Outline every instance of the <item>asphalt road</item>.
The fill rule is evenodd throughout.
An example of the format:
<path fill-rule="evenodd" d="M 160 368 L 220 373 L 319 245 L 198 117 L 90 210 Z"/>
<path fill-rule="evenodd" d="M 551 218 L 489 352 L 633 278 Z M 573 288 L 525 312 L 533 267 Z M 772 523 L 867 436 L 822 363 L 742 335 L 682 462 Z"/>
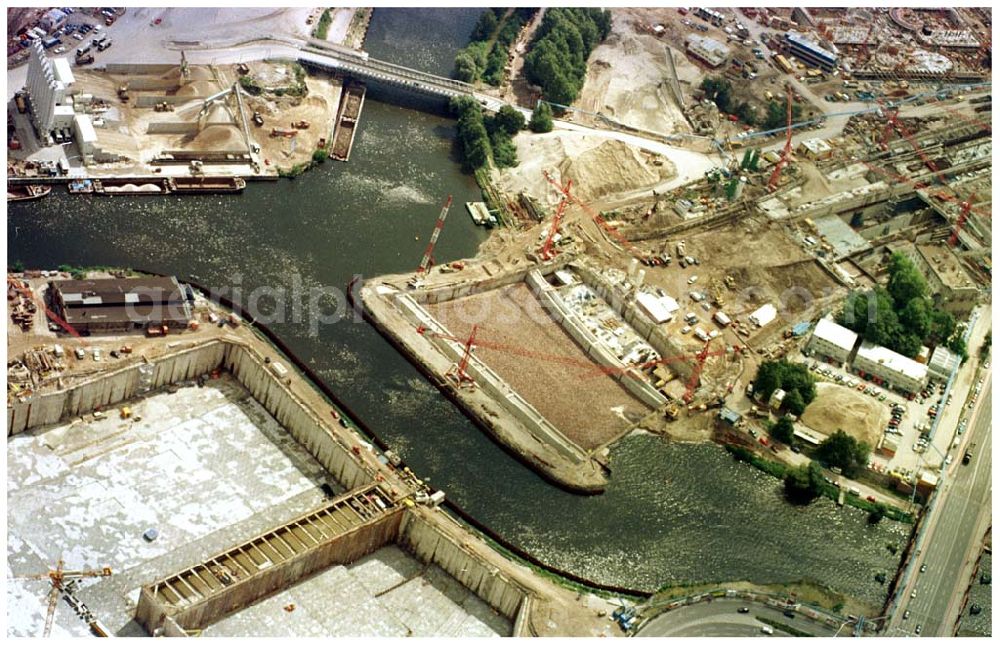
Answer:
<path fill-rule="evenodd" d="M 785 617 L 782 612 L 762 604 L 736 599 L 717 599 L 711 603 L 700 602 L 663 613 L 649 621 L 636 636 L 643 637 L 733 637 L 764 636 L 761 630 L 762 622 L 755 617 L 769 618 L 815 636 L 833 636 L 836 630 L 816 622 L 797 612 L 794 618 Z M 748 607 L 750 612 L 742 615 L 736 611 L 741 607 Z M 774 636 L 786 636 L 790 635 L 775 628 Z"/>
<path fill-rule="evenodd" d="M 918 624 L 922 626 L 921 636 L 951 636 L 961 600 L 972 575 L 971 571 L 984 533 L 991 521 L 991 499 L 992 441 L 991 434 L 992 392 L 991 374 L 984 377 L 984 387 L 979 398 L 979 404 L 970 425 L 971 430 L 967 444 L 959 451 L 971 451 L 973 458 L 969 465 L 963 465 L 957 456 L 933 511 L 932 526 L 921 553 L 917 558 L 910 584 L 903 593 L 903 602 L 888 635 L 913 635 Z M 910 618 L 903 620 L 904 611 L 910 611 Z M 919 572 L 920 565 L 926 565 L 926 573 Z M 916 591 L 916 598 L 910 597 L 912 591 Z"/>

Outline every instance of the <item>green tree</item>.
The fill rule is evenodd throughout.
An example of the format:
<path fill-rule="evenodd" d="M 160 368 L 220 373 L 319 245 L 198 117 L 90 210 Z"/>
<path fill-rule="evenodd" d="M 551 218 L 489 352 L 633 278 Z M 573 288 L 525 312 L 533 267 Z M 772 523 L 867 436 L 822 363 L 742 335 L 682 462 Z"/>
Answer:
<path fill-rule="evenodd" d="M 498 22 L 497 17 L 492 10 L 486 10 L 480 16 L 469 39 L 475 41 L 484 41 L 490 39 L 496 29 Z"/>
<path fill-rule="evenodd" d="M 963 363 L 968 357 L 968 351 L 966 342 L 963 336 L 960 332 L 957 331 L 949 340 L 947 345 L 950 350 L 962 357 Z"/>
<path fill-rule="evenodd" d="M 867 519 L 868 523 L 874 525 L 879 523 L 884 518 L 887 511 L 886 504 L 879 502 L 875 504 L 870 512 Z"/>
<path fill-rule="evenodd" d="M 494 119 L 494 124 L 508 134 L 513 136 L 526 126 L 524 117 L 519 110 L 509 105 L 503 105 L 497 113 Z"/>
<path fill-rule="evenodd" d="M 313 152 L 312 156 L 312 160 L 317 163 L 322 163 L 326 161 L 328 155 L 326 151 L 322 149 L 318 149 Z"/>
<path fill-rule="evenodd" d="M 918 342 L 928 337 L 931 330 L 931 308 L 926 300 L 922 298 L 914 298 L 905 304 L 899 312 L 899 322 L 906 329 L 908 333 L 917 337 Z"/>
<path fill-rule="evenodd" d="M 953 315 L 943 310 L 933 309 L 930 313 L 930 327 L 928 335 L 928 340 L 929 344 L 935 346 L 951 338 L 955 331 L 956 326 L 956 322 Z"/>
<path fill-rule="evenodd" d="M 743 122 L 752 126 L 756 125 L 758 121 L 756 109 L 747 102 L 740 102 L 736 107 L 734 114 Z"/>
<path fill-rule="evenodd" d="M 822 481 L 822 467 L 815 461 L 810 461 L 809 465 L 801 465 L 791 469 L 787 472 L 784 483 L 788 498 L 799 503 L 807 503 L 813 500 L 820 492 Z"/>
<path fill-rule="evenodd" d="M 730 112 L 732 102 L 731 97 L 732 87 L 730 82 L 722 77 L 705 77 L 701 83 L 701 87 L 704 92 L 706 98 L 713 101 L 721 112 Z"/>
<path fill-rule="evenodd" d="M 889 278 L 887 289 L 896 304 L 900 307 L 905 307 L 911 300 L 924 297 L 927 293 L 927 284 L 925 279 L 910 259 L 899 251 L 891 256 L 889 267 Z"/>
<path fill-rule="evenodd" d="M 477 79 L 479 72 L 475 61 L 470 53 L 462 49 L 455 57 L 454 65 L 455 67 L 453 76 L 458 80 L 469 83 L 473 82 Z"/>
<path fill-rule="evenodd" d="M 840 468 L 845 476 L 852 477 L 857 476 L 866 467 L 870 449 L 866 443 L 860 442 L 841 430 L 838 430 L 821 443 L 816 452 L 816 457 L 822 462 L 827 465 Z"/>
<path fill-rule="evenodd" d="M 546 11 L 536 35 L 531 50 L 525 57 L 525 73 L 528 80 L 540 86 L 545 99 L 564 105 L 571 105 L 582 87 L 586 71 L 586 62 L 593 48 L 608 35 L 610 28 L 610 13 L 605 10 L 590 8 L 554 8 Z"/>
<path fill-rule="evenodd" d="M 540 133 L 550 132 L 553 128 L 553 120 L 551 107 L 545 102 L 539 102 L 536 106 L 533 112 L 529 123 L 529 127 L 533 132 Z"/>
<path fill-rule="evenodd" d="M 801 416 L 805 410 L 806 406 L 802 395 L 799 390 L 793 390 L 788 393 L 783 401 L 783 405 L 786 410 L 796 416 Z"/>
<path fill-rule="evenodd" d="M 792 444 L 794 437 L 794 426 L 790 418 L 783 416 L 772 427 L 770 431 L 770 435 L 777 440 L 788 444 Z"/>

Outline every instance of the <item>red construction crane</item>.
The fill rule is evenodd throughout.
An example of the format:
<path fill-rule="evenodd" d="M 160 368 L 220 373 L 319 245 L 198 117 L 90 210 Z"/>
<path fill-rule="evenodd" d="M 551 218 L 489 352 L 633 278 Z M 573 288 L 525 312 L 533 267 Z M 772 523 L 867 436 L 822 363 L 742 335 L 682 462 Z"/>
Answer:
<path fill-rule="evenodd" d="M 417 327 L 418 334 L 463 343 L 465 348 L 462 361 L 448 373 L 457 383 L 462 384 L 461 376 L 470 383 L 473 379 L 465 373 L 473 346 L 529 358 L 581 368 L 581 379 L 603 375 L 614 375 L 633 370 L 643 371 L 659 365 L 682 361 L 694 361 L 695 366 L 687 386 L 685 401 L 690 401 L 705 363 L 709 357 L 725 355 L 725 350 L 709 350 L 709 343 L 696 354 L 687 354 L 619 367 L 604 366 L 591 361 L 568 356 L 539 352 L 514 345 L 495 342 L 476 338 L 479 326 L 473 326 L 472 334 L 467 338 L 431 331 L 421 325 Z"/>
<path fill-rule="evenodd" d="M 61 593 L 66 590 L 67 580 L 76 580 L 93 577 L 107 577 L 112 575 L 112 570 L 109 566 L 99 570 L 85 570 L 69 571 L 63 570 L 64 561 L 60 559 L 56 568 L 40 574 L 16 577 L 10 578 L 17 580 L 50 580 L 51 586 L 48 596 L 48 604 L 43 633 L 43 637 L 49 637 L 53 625 L 56 607 Z"/>
<path fill-rule="evenodd" d="M 564 192 L 552 221 L 545 241 L 539 252 L 539 257 L 544 261 L 550 260 L 555 254 L 553 247 L 554 238 L 557 231 L 568 202 L 566 195 L 570 190 L 572 186 L 572 180 L 568 180 L 565 186 L 561 188 Z"/>
<path fill-rule="evenodd" d="M 961 204 L 961 211 L 952 234 L 949 240 L 949 246 L 954 247 L 957 243 L 959 239 L 959 235 L 963 228 L 966 222 L 973 203 L 975 199 L 975 195 L 971 194 L 968 199 Z"/>
<path fill-rule="evenodd" d="M 768 191 L 772 192 L 776 190 L 781 171 L 787 163 L 791 152 L 792 136 L 792 106 L 793 92 L 790 84 L 786 84 L 787 104 L 787 113 L 786 142 L 780 160 L 776 163 L 775 168 L 770 177 L 768 183 Z"/>
<path fill-rule="evenodd" d="M 685 403 L 690 404 L 693 399 L 693 394 L 699 383 L 700 377 L 706 361 L 708 357 L 721 355 L 725 354 L 725 350 L 709 351 L 711 340 L 709 340 L 698 354 L 694 356 L 695 362 L 691 375 L 688 382 L 686 391 L 683 397 Z"/>
<path fill-rule="evenodd" d="M 452 202 L 452 197 L 450 194 L 442 209 L 436 223 L 429 242 L 417 270 L 418 275 L 424 273 L 433 265 L 432 255 L 435 245 L 439 237 Z"/>
<path fill-rule="evenodd" d="M 544 177 L 564 195 L 566 199 L 578 205 L 590 216 L 592 220 L 613 237 L 634 256 L 643 262 L 648 264 L 648 259 L 647 255 L 637 248 L 615 228 L 608 223 L 600 214 L 596 212 L 585 203 L 570 193 L 568 186 L 564 188 L 550 176 L 548 172 L 543 170 Z"/>
<path fill-rule="evenodd" d="M 934 162 L 919 145 L 912 135 L 904 125 L 898 118 L 898 109 L 885 110 L 888 120 L 886 134 L 888 134 L 890 128 L 895 130 L 907 140 L 924 163 L 934 174 L 939 183 L 946 184 L 946 181 L 941 177 L 940 172 L 937 166 Z M 885 141 L 887 142 L 887 135 Z"/>
<path fill-rule="evenodd" d="M 8 285 L 24 297 L 30 300 L 35 301 L 40 305 L 48 317 L 67 332 L 77 339 L 82 337 L 74 328 L 45 305 L 44 301 L 40 299 L 36 299 L 33 292 L 30 288 L 23 286 L 15 279 L 8 277 Z"/>

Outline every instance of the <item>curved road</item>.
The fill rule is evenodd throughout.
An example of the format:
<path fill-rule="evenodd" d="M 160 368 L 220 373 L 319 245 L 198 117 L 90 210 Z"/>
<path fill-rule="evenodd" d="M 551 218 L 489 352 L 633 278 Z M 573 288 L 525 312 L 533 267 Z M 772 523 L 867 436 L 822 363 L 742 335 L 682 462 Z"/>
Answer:
<path fill-rule="evenodd" d="M 761 631 L 762 623 L 757 616 L 790 626 L 814 636 L 834 636 L 836 630 L 796 612 L 794 618 L 788 618 L 780 611 L 760 603 L 739 599 L 723 599 L 706 602 L 699 602 L 662 613 L 648 622 L 636 636 L 643 637 L 741 637 L 766 635 Z M 775 628 L 773 636 L 787 636 L 791 635 Z M 741 607 L 749 607 L 749 613 L 741 614 L 736 611 Z"/>

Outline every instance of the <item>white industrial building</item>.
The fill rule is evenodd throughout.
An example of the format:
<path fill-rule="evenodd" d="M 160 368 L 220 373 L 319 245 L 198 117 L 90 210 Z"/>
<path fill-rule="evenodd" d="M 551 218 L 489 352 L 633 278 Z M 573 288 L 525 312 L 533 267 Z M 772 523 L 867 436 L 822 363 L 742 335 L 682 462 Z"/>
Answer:
<path fill-rule="evenodd" d="M 729 57 L 730 52 L 728 47 L 722 43 L 712 38 L 691 34 L 686 38 L 686 48 L 687 52 L 712 67 L 718 67 L 726 63 Z"/>
<path fill-rule="evenodd" d="M 93 156 L 97 151 L 97 135 L 92 122 L 89 116 L 84 114 L 76 114 L 73 120 L 75 139 L 81 154 L 84 157 Z"/>
<path fill-rule="evenodd" d="M 862 342 L 856 354 L 852 365 L 854 370 L 864 377 L 871 377 L 888 388 L 895 388 L 904 392 L 917 393 L 926 385 L 928 377 L 928 366 L 915 361 L 891 350 L 868 342 Z"/>
<path fill-rule="evenodd" d="M 70 96 L 75 79 L 66 58 L 60 58 L 49 60 L 45 55 L 43 47 L 39 40 L 32 43 L 25 88 L 27 92 L 32 121 L 40 137 L 47 141 L 55 130 L 72 130 L 74 113 Z"/>
<path fill-rule="evenodd" d="M 659 296 L 646 292 L 639 292 L 636 297 L 636 303 L 640 311 L 657 324 L 667 323 L 673 319 L 673 315 L 679 308 L 678 302 L 668 295 Z"/>
<path fill-rule="evenodd" d="M 774 320 L 777 314 L 776 307 L 772 304 L 769 303 L 762 306 L 749 315 L 749 320 L 756 325 L 760 327 L 764 327 Z"/>
<path fill-rule="evenodd" d="M 807 347 L 811 352 L 826 359 L 842 363 L 847 363 L 857 341 L 858 335 L 854 332 L 836 323 L 830 319 L 825 318 L 819 320 L 816 325 Z"/>
<path fill-rule="evenodd" d="M 949 379 L 954 371 L 961 365 L 962 360 L 961 356 L 955 353 L 946 347 L 939 345 L 931 356 L 928 365 L 928 372 L 932 377 L 945 381 Z"/>

